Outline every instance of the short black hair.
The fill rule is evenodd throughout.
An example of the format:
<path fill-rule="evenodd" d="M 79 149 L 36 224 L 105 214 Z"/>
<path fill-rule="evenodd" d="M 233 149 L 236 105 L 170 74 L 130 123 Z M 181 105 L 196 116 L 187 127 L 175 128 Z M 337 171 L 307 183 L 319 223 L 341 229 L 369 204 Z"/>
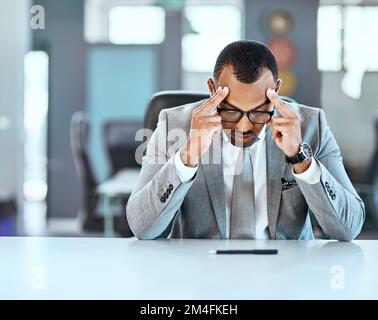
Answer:
<path fill-rule="evenodd" d="M 278 80 L 278 70 L 276 60 L 269 48 L 264 44 L 256 41 L 244 40 L 233 42 L 226 46 L 220 53 L 216 61 L 213 73 L 214 80 L 218 80 L 223 68 L 229 65 L 233 67 L 233 73 L 238 81 L 249 84 L 257 81 L 260 77 L 264 68 L 266 68 L 270 70 L 275 80 Z"/>

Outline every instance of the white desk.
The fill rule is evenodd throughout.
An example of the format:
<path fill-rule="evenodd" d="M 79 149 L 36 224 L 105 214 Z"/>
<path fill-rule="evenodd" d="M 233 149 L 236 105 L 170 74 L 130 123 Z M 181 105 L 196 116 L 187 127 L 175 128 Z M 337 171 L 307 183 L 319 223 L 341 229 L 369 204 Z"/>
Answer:
<path fill-rule="evenodd" d="M 357 241 L 353 243 L 344 243 L 320 241 L 302 242 L 297 241 L 201 240 L 167 240 L 139 241 L 134 239 L 108 238 L 0 238 L 0 299 L 8 298 L 89 299 L 341 299 L 378 298 L 378 241 Z M 278 248 L 279 254 L 270 256 L 254 255 L 209 255 L 208 250 L 223 248 Z"/>

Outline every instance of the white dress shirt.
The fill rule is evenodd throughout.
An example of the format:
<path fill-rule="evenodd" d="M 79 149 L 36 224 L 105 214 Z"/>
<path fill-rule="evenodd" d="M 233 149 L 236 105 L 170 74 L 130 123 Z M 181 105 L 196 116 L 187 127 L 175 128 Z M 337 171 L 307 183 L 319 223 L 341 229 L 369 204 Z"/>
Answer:
<path fill-rule="evenodd" d="M 268 224 L 267 199 L 266 152 L 266 126 L 264 126 L 259 135 L 259 140 L 249 147 L 251 153 L 253 168 L 253 172 L 255 199 L 255 217 L 256 239 L 269 239 Z M 229 238 L 230 230 L 230 221 L 233 183 L 235 167 L 238 156 L 242 149 L 231 144 L 223 131 L 222 153 L 226 211 L 226 233 Z M 198 167 L 189 167 L 183 164 L 180 155 L 180 150 L 174 155 L 174 161 L 178 177 L 184 183 L 190 181 L 194 176 Z M 320 168 L 316 161 L 312 161 L 310 167 L 304 172 L 300 174 L 293 173 L 294 177 L 310 184 L 314 184 L 320 181 L 320 177 L 321 173 Z"/>

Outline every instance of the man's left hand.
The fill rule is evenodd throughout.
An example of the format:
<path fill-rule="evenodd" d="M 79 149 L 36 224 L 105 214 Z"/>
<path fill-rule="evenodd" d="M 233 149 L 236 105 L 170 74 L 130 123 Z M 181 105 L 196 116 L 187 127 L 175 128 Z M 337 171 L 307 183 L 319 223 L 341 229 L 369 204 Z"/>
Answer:
<path fill-rule="evenodd" d="M 280 117 L 273 117 L 268 124 L 272 131 L 272 137 L 278 147 L 284 152 L 287 157 L 292 157 L 298 154 L 300 150 L 299 146 L 302 142 L 300 121 L 300 117 L 298 113 L 293 110 L 289 105 L 280 98 L 274 90 L 268 88 L 267 92 L 267 96 L 277 109 L 281 115 Z"/>
<path fill-rule="evenodd" d="M 282 100 L 274 90 L 268 89 L 266 94 L 269 99 L 275 106 L 281 115 L 281 117 L 273 117 L 268 124 L 272 131 L 272 137 L 277 145 L 285 154 L 289 158 L 298 154 L 300 150 L 300 145 L 302 142 L 300 119 L 299 114 L 292 109 L 287 103 Z M 311 158 L 295 165 L 294 164 L 293 169 L 295 173 L 302 173 L 307 170 L 311 163 Z"/>

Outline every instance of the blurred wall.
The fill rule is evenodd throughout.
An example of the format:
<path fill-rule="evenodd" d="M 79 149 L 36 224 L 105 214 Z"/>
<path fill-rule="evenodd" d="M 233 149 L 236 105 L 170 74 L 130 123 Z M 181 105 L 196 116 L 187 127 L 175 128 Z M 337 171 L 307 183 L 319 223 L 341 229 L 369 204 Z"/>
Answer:
<path fill-rule="evenodd" d="M 47 196 L 48 216 L 75 216 L 80 206 L 80 196 L 81 190 L 74 166 L 70 144 L 70 120 L 73 112 L 85 109 L 85 44 L 83 38 L 83 24 L 84 4 L 83 0 L 35 0 L 35 3 L 44 6 L 46 17 L 46 30 L 33 31 L 34 40 L 33 47 L 37 50 L 45 50 L 50 57 L 49 92 L 48 135 L 48 192 Z"/>
<path fill-rule="evenodd" d="M 147 101 L 156 90 L 158 77 L 157 73 L 158 65 L 157 60 L 158 60 L 156 48 L 152 46 L 126 46 L 102 45 L 88 45 L 86 58 L 87 68 L 86 78 L 87 94 L 87 108 L 89 119 L 91 124 L 90 147 L 92 163 L 97 179 L 101 181 L 109 177 L 109 172 L 108 163 L 104 146 L 104 137 L 103 126 L 106 121 L 117 120 L 123 120 L 143 122 L 144 111 Z"/>
<path fill-rule="evenodd" d="M 358 179 L 364 178 L 368 164 L 371 160 L 372 154 L 374 150 L 376 138 L 375 135 L 374 121 L 378 116 L 378 102 L 375 98 L 377 91 L 378 73 L 366 72 L 362 82 L 362 90 L 360 100 L 355 100 L 347 96 L 342 90 L 340 85 L 344 75 L 342 72 L 322 72 L 322 85 L 321 96 L 322 106 L 326 113 L 329 125 L 335 136 L 339 144 L 344 160 L 345 165 L 349 168 L 353 170 Z"/>
<path fill-rule="evenodd" d="M 266 22 L 267 17 L 275 10 L 281 10 L 286 11 L 293 17 L 294 25 L 292 31 L 286 36 L 294 45 L 297 51 L 297 57 L 292 68 L 298 79 L 298 86 L 296 92 L 291 96 L 299 102 L 304 104 L 319 107 L 320 101 L 321 77 L 317 67 L 317 12 L 319 4 L 319 0 L 308 1 L 298 0 L 254 0 L 252 1 L 245 1 L 245 30 L 246 38 L 261 41 L 266 43 L 272 38 L 272 34 L 267 31 Z"/>
<path fill-rule="evenodd" d="M 90 138 L 90 152 L 96 178 L 100 181 L 107 179 L 110 172 L 109 163 L 104 149 L 103 128 L 104 123 L 110 120 L 143 121 L 144 114 L 147 103 L 152 94 L 160 90 L 182 89 L 181 45 L 182 29 L 182 16 L 180 11 L 168 10 L 166 14 L 165 25 L 165 39 L 161 44 L 137 45 L 88 44 L 86 50 L 86 95 L 87 109 L 92 128 Z"/>
<path fill-rule="evenodd" d="M 143 46 L 117 46 L 105 44 L 86 44 L 83 36 L 84 14 L 84 0 L 34 0 L 35 4 L 43 5 L 46 12 L 46 29 L 33 32 L 33 49 L 44 50 L 50 55 L 48 137 L 48 217 L 74 217 L 80 208 L 81 188 L 75 170 L 70 149 L 69 136 L 70 119 L 73 112 L 80 110 L 87 111 L 92 125 L 90 148 L 96 178 L 103 181 L 108 175 L 108 166 L 103 146 L 102 125 L 106 120 L 115 119 L 142 120 L 148 98 L 157 90 L 181 88 L 181 14 L 177 12 L 168 12 L 166 19 L 166 41 L 159 45 Z"/>
<path fill-rule="evenodd" d="M 23 96 L 23 62 L 24 56 L 28 49 L 31 29 L 29 25 L 30 17 L 30 10 L 31 6 L 29 0 L 1 0 L 0 39 L 1 46 L 0 55 L 0 144 L 1 148 L 0 181 L 0 201 L 8 200 L 10 197 L 16 200 L 19 195 L 21 198 L 22 184 L 22 160 Z"/>

